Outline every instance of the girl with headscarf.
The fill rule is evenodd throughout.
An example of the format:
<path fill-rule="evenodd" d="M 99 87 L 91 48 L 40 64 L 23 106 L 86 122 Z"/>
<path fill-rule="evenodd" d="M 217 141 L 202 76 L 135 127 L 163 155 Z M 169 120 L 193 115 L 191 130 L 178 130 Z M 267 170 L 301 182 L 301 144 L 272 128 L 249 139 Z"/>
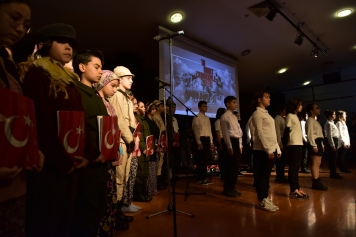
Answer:
<path fill-rule="evenodd" d="M 97 237 L 109 236 L 114 236 L 115 232 L 115 220 L 117 205 L 117 201 L 116 197 L 117 193 L 116 180 L 116 166 L 122 164 L 122 150 L 120 145 L 119 149 L 120 155 L 120 160 L 113 162 L 108 162 L 107 190 L 107 206 L 106 211 L 103 216 L 99 227 Z M 109 98 L 111 97 L 116 93 L 119 82 L 118 81 L 118 77 L 111 71 L 107 70 L 103 70 L 101 78 L 95 87 L 100 95 L 110 117 L 117 117 L 115 110 L 111 104 L 110 105 Z M 127 222 L 123 222 L 119 224 L 123 226 L 121 228 L 125 229 L 128 228 Z"/>

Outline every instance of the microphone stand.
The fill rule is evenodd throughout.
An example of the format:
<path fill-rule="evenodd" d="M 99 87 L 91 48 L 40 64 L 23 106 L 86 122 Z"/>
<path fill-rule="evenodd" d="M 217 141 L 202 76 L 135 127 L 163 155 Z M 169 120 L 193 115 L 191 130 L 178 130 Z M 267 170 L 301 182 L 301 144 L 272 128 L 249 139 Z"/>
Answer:
<path fill-rule="evenodd" d="M 207 193 L 205 192 L 190 192 L 189 189 L 189 172 L 188 172 L 189 154 L 188 150 L 189 138 L 188 114 L 189 110 L 196 118 L 198 116 L 189 108 L 175 96 L 169 91 L 165 88 L 163 87 L 164 89 L 182 105 L 186 108 L 186 136 L 187 148 L 186 169 L 186 188 L 184 192 L 176 192 L 176 194 L 183 194 L 185 195 L 185 199 L 184 199 L 186 202 L 190 194 L 191 195 L 202 195 Z"/>
<path fill-rule="evenodd" d="M 169 180 L 168 184 L 168 188 L 169 202 L 167 209 L 163 211 L 159 212 L 146 216 L 146 220 L 153 216 L 168 212 L 169 213 L 173 213 L 174 236 L 175 237 L 177 237 L 177 228 L 176 213 L 178 212 L 182 214 L 184 214 L 193 218 L 195 217 L 193 214 L 187 213 L 177 210 L 176 209 L 175 188 L 175 184 L 174 180 L 171 185 Z M 167 147 L 166 153 L 167 155 L 167 171 L 168 177 L 170 173 L 169 164 L 169 158 L 172 157 L 172 151 L 173 135 L 172 130 L 173 132 L 173 122 L 172 107 L 172 103 L 170 103 L 169 120 L 167 121 L 166 111 L 165 90 L 163 90 L 164 94 L 164 112 L 165 120 L 167 135 L 166 141 Z M 172 91 L 173 64 L 172 44 L 172 40 L 170 37 L 169 40 L 170 62 L 170 91 Z M 172 166 L 172 177 L 174 177 L 174 166 Z M 171 195 L 170 188 L 172 187 L 172 198 Z M 165 85 L 164 84 L 163 89 Z"/>

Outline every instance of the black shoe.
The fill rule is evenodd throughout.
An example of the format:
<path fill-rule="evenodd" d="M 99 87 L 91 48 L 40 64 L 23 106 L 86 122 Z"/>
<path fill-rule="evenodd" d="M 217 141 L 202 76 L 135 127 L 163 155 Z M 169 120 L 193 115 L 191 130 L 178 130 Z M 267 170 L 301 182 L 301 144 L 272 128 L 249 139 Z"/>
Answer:
<path fill-rule="evenodd" d="M 313 181 L 312 185 L 312 189 L 324 191 L 328 190 L 328 187 L 322 184 L 321 180 L 318 178 L 319 179 L 315 179 L 311 180 Z"/>
<path fill-rule="evenodd" d="M 210 185 L 214 183 L 215 182 L 213 182 L 210 180 L 206 178 L 205 180 L 208 186 L 209 185 Z"/>
<path fill-rule="evenodd" d="M 150 202 L 151 200 L 145 196 L 143 192 L 142 191 L 142 187 L 137 184 L 134 185 L 133 201 L 140 202 Z"/>
<path fill-rule="evenodd" d="M 311 173 L 311 170 L 307 169 L 307 168 L 304 169 L 303 170 L 302 168 L 301 173 L 307 173 L 307 174 Z"/>
<path fill-rule="evenodd" d="M 238 190 L 233 190 L 233 193 L 237 195 L 237 196 L 241 196 L 243 194 L 237 191 Z"/>
<path fill-rule="evenodd" d="M 342 179 L 344 178 L 337 173 L 333 174 L 330 174 L 330 178 L 335 179 Z"/>
<path fill-rule="evenodd" d="M 120 210 L 116 210 L 116 219 L 121 220 L 127 222 L 132 222 L 134 221 L 134 217 L 130 216 L 123 215 L 125 214 L 121 211 L 121 207 Z"/>
<path fill-rule="evenodd" d="M 285 177 L 281 177 L 283 178 L 277 178 L 276 177 L 275 182 L 280 183 L 288 183 L 288 179 Z"/>
<path fill-rule="evenodd" d="M 344 170 L 340 170 L 340 173 L 350 174 L 353 173 L 349 170 L 348 169 Z"/>
<path fill-rule="evenodd" d="M 158 177 L 157 175 L 157 190 L 163 190 L 167 188 L 167 185 L 163 184 L 162 178 L 160 174 Z"/>
<path fill-rule="evenodd" d="M 224 191 L 223 190 L 222 195 L 229 197 L 237 197 L 238 196 L 235 192 L 229 191 Z"/>
<path fill-rule="evenodd" d="M 290 198 L 299 199 L 305 199 L 303 195 L 302 195 L 297 192 L 290 192 L 289 196 Z"/>
<path fill-rule="evenodd" d="M 125 230 L 129 229 L 129 223 L 118 218 L 116 218 L 115 223 L 115 230 Z"/>
<path fill-rule="evenodd" d="M 237 173 L 239 177 L 244 176 L 244 174 L 239 171 L 237 172 L 239 173 Z"/>

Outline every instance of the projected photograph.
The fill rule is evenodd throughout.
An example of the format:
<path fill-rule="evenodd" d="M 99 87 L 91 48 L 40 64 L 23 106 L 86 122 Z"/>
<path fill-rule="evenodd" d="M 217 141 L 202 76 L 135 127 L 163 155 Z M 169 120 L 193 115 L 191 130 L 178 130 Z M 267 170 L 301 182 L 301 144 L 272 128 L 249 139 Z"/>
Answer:
<path fill-rule="evenodd" d="M 237 96 L 236 89 L 237 88 L 236 81 L 235 68 L 202 56 L 174 46 L 173 49 L 173 92 L 176 97 L 183 102 L 184 102 L 187 107 L 191 108 L 194 112 L 198 113 L 199 111 L 197 107 L 198 102 L 202 100 L 207 101 L 209 107 L 208 108 L 207 116 L 214 117 L 218 108 L 224 107 L 224 98 L 228 95 Z M 186 114 L 185 108 L 176 102 L 177 106 L 176 114 Z M 169 64 L 168 66 L 168 70 L 165 71 L 165 80 L 169 83 Z"/>

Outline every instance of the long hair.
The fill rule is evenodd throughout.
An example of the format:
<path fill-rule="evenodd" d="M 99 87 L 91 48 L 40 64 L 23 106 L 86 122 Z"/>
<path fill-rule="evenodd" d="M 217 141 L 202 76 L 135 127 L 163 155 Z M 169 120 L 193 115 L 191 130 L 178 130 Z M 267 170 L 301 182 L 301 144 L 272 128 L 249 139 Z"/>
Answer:
<path fill-rule="evenodd" d="M 314 109 L 314 105 L 316 105 L 316 103 L 311 103 L 306 106 L 306 111 L 309 117 L 312 115 L 312 112 L 310 112 Z"/>
<path fill-rule="evenodd" d="M 337 120 L 343 122 L 347 121 L 346 120 L 344 116 L 345 113 L 346 115 L 346 112 L 342 110 L 338 110 L 340 111 L 337 111 Z M 342 119 L 344 120 L 341 120 Z"/>
<path fill-rule="evenodd" d="M 220 119 L 223 114 L 225 113 L 226 109 L 224 108 L 218 108 L 216 115 L 216 119 Z"/>
<path fill-rule="evenodd" d="M 303 108 L 297 115 L 300 121 L 306 121 L 306 117 L 307 113 L 305 108 Z"/>
<path fill-rule="evenodd" d="M 292 98 L 288 100 L 286 107 L 286 114 L 290 113 L 295 114 L 296 114 L 296 111 L 298 108 L 302 103 L 300 99 L 294 98 Z"/>
<path fill-rule="evenodd" d="M 253 100 L 253 105 L 254 107 L 258 107 L 259 106 L 259 102 L 258 100 L 263 98 L 264 96 L 264 95 L 268 94 L 266 95 L 270 95 L 270 92 L 266 90 L 261 90 L 257 91 L 254 95 Z"/>
<path fill-rule="evenodd" d="M 330 116 L 331 118 L 335 112 L 334 110 L 325 110 L 324 113 L 326 119 L 329 120 Z"/>

